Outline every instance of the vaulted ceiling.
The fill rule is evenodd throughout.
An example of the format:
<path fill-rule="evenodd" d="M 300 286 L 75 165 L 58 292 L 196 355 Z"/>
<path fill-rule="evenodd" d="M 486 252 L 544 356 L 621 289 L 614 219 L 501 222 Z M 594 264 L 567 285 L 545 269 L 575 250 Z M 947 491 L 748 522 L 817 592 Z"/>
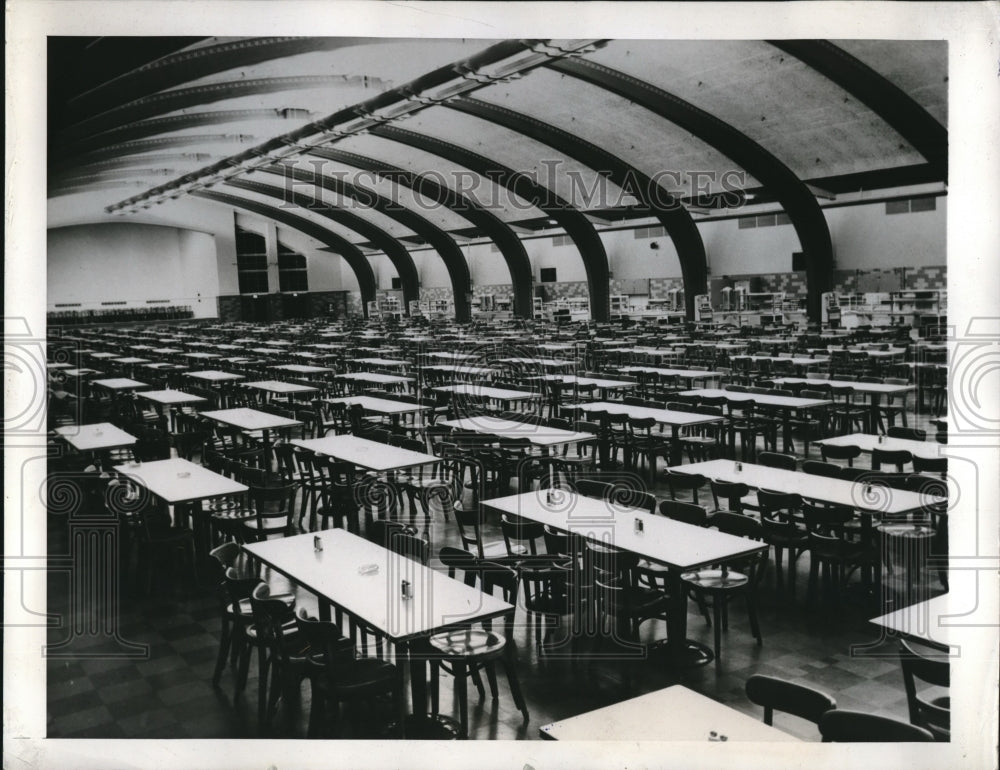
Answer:
<path fill-rule="evenodd" d="M 637 217 L 658 217 L 674 240 L 688 285 L 705 284 L 704 251 L 692 218 L 708 209 L 738 207 L 748 192 L 757 201 L 776 201 L 789 214 L 809 259 L 812 290 L 829 270 L 830 243 L 813 191 L 818 187 L 837 193 L 947 180 L 947 45 L 932 41 L 457 40 L 338 38 L 67 38 L 49 37 L 49 227 L 106 220 L 114 214 L 140 221 L 153 205 L 158 220 L 184 225 L 185 199 L 262 213 L 294 205 L 294 215 L 371 255 L 429 243 L 451 264 L 459 243 L 471 237 L 496 241 L 517 283 L 528 263 L 516 234 L 558 227 L 576 242 L 592 282 L 600 285 L 608 265 L 596 230 L 602 223 Z M 449 264 L 457 297 L 469 278 L 458 265 Z M 605 297 L 592 289 L 591 304 L 599 318 Z"/>

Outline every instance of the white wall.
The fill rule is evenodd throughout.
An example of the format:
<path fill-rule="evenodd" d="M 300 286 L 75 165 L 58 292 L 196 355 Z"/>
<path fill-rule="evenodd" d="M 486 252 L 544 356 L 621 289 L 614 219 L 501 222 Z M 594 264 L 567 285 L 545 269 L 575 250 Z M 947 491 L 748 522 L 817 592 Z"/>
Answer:
<path fill-rule="evenodd" d="M 80 303 L 83 309 L 101 309 L 101 301 L 126 301 L 125 307 L 154 307 L 146 304 L 147 300 L 169 300 L 169 305 L 189 305 L 197 318 L 217 316 L 216 296 L 219 292 L 215 239 L 210 234 L 168 227 L 121 223 L 109 223 L 58 228 L 48 231 L 47 258 L 47 303 L 49 310 L 56 310 L 55 304 Z"/>
<path fill-rule="evenodd" d="M 825 213 L 834 245 L 837 269 L 861 269 L 903 267 L 937 266 L 946 264 L 946 196 L 938 196 L 935 211 L 885 215 L 885 203 L 827 209 Z"/>

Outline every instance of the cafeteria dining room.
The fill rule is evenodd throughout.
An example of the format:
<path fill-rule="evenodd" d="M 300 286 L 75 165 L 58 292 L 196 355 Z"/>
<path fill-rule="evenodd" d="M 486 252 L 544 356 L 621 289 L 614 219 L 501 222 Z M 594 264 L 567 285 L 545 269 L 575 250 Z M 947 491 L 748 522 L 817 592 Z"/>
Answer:
<path fill-rule="evenodd" d="M 463 35 L 460 21 L 411 21 L 416 4 L 389 5 L 400 26 L 335 28 L 328 7 L 304 28 L 305 4 L 282 4 L 224 36 L 189 19 L 153 29 L 133 2 L 105 23 L 77 25 L 46 16 L 46 37 L 33 40 L 44 105 L 44 308 L 19 320 L 18 356 L 37 356 L 34 455 L 18 464 L 25 537 L 6 540 L 7 585 L 22 598 L 7 627 L 35 641 L 17 684 L 36 669 L 41 683 L 29 698 L 52 767 L 124 739 L 165 739 L 192 755 L 185 766 L 224 766 L 227 745 L 237 766 L 294 766 L 372 745 L 372 761 L 412 740 L 412 767 L 443 749 L 488 766 L 498 748 L 520 768 L 584 740 L 677 748 L 700 740 L 708 767 L 748 761 L 740 742 L 767 743 L 771 766 L 839 757 L 842 743 L 882 744 L 888 766 L 984 767 L 996 762 L 995 434 L 997 322 L 974 317 L 981 290 L 968 285 L 975 230 L 992 226 L 968 214 L 968 117 L 955 109 L 976 73 L 976 12 L 932 5 L 902 38 L 873 15 L 871 29 L 697 28 L 695 7 L 668 30 L 666 17 L 626 4 L 618 23 L 573 25 L 561 38 L 500 24 Z M 654 755 L 625 753 L 610 762 L 637 766 Z"/>

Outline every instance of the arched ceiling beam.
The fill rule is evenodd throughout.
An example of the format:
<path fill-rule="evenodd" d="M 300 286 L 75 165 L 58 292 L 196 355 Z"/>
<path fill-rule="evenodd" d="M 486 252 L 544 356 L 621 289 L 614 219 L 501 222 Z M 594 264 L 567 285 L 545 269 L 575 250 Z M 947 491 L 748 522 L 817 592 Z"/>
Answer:
<path fill-rule="evenodd" d="M 90 136 L 77 142 L 69 143 L 61 143 L 51 149 L 51 156 L 55 159 L 98 150 L 104 147 L 143 139 L 161 134 L 197 127 L 249 121 L 278 120 L 286 117 L 286 111 L 275 109 L 247 109 L 245 110 L 226 110 L 201 112 L 148 119 Z"/>
<path fill-rule="evenodd" d="M 341 179 L 324 175 L 288 164 L 275 164 L 259 169 L 266 172 L 280 174 L 286 178 L 287 190 L 305 189 L 318 187 L 355 200 L 361 205 L 369 207 L 395 220 L 416 233 L 437 251 L 447 270 L 453 290 L 456 320 L 462 323 L 471 319 L 471 305 L 468 295 L 471 290 L 471 280 L 468 265 L 458 245 L 449 234 L 425 218 L 401 206 L 396 202 L 369 189 L 357 187 Z M 317 206 L 325 205 L 319 195 L 314 195 L 312 199 Z"/>
<path fill-rule="evenodd" d="M 810 320 L 817 323 L 821 320 L 821 295 L 832 288 L 832 243 L 828 226 L 820 206 L 807 186 L 781 161 L 752 139 L 724 121 L 684 100 L 651 84 L 605 66 L 581 59 L 555 61 L 549 65 L 552 69 L 617 94 L 674 123 L 713 147 L 747 171 L 765 187 L 771 190 L 794 226 L 805 255 L 808 293 L 807 298 L 807 312 Z"/>
<path fill-rule="evenodd" d="M 165 148 L 192 146 L 203 146 L 207 144 L 235 143 L 246 144 L 255 141 L 254 137 L 241 134 L 210 134 L 206 135 L 185 135 L 143 140 L 111 146 L 76 157 L 71 164 L 65 164 L 60 168 L 71 168 L 77 165 L 88 165 L 95 162 L 120 158 L 127 155 L 151 152 Z"/>
<path fill-rule="evenodd" d="M 771 40 L 770 44 L 802 61 L 864 104 L 881 118 L 927 159 L 939 180 L 947 182 L 948 173 L 948 130 L 912 97 L 882 75 L 843 49 L 826 40 Z"/>
<path fill-rule="evenodd" d="M 77 123 L 55 136 L 55 143 L 70 142 L 148 118 L 203 104 L 255 95 L 296 90 L 327 88 L 345 85 L 346 76 L 334 75 L 275 77 L 218 82 L 160 92 L 136 100 Z"/>
<path fill-rule="evenodd" d="M 468 114 L 522 134 L 538 142 L 545 144 L 591 168 L 637 198 L 641 203 L 653 211 L 673 241 L 679 258 L 685 289 L 686 314 L 690 321 L 694 318 L 694 296 L 707 293 L 707 263 L 704 245 L 697 227 L 689 213 L 678 200 L 651 178 L 619 157 L 566 131 L 535 118 L 501 106 L 471 98 L 462 98 L 443 104 L 444 107 Z"/>
<path fill-rule="evenodd" d="M 228 70 L 320 50 L 331 50 L 378 42 L 369 38 L 323 37 L 269 37 L 235 40 L 183 50 L 163 57 L 109 80 L 101 85 L 75 97 L 69 101 L 67 115 L 70 120 L 79 121 L 157 92 Z"/>
<path fill-rule="evenodd" d="M 583 261 L 588 283 L 591 317 L 597 321 L 607 321 L 609 317 L 609 271 L 606 251 L 595 229 L 582 213 L 551 190 L 490 158 L 436 138 L 390 126 L 376 126 L 369 131 L 374 135 L 434 154 L 465 167 L 508 189 L 544 212 L 561 226 L 575 243 Z"/>
<path fill-rule="evenodd" d="M 374 273 L 369 262 L 362 252 L 345 239 L 316 223 L 280 208 L 276 208 L 259 202 L 245 199 L 238 196 L 207 190 L 198 190 L 191 193 L 192 195 L 249 211 L 284 224 L 305 234 L 323 243 L 333 251 L 341 255 L 354 273 L 358 282 L 361 295 L 364 317 L 368 316 L 367 303 L 376 300 L 376 286 Z"/>
<path fill-rule="evenodd" d="M 530 318 L 533 314 L 533 279 L 529 257 L 520 239 L 506 223 L 473 198 L 456 192 L 424 175 L 413 173 L 372 158 L 332 148 L 314 148 L 310 154 L 384 177 L 405 186 L 461 215 L 486 234 L 498 247 L 510 271 L 513 290 L 513 314 L 518 317 Z"/>
<path fill-rule="evenodd" d="M 294 204 L 355 231 L 384 252 L 397 271 L 403 294 L 404 312 L 409 315 L 409 302 L 419 300 L 419 276 L 413 259 L 404 246 L 384 230 L 352 212 L 329 205 L 319 205 L 315 197 L 256 181 L 245 179 L 229 179 L 225 185 L 279 199 L 285 204 Z M 271 172 L 284 177 L 280 170 Z"/>

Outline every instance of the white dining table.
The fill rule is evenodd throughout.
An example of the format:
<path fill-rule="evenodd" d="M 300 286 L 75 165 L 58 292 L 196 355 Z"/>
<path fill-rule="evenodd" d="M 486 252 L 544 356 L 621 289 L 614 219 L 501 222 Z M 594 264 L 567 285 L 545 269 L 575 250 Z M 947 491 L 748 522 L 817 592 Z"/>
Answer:
<path fill-rule="evenodd" d="M 798 738 L 681 685 L 675 685 L 548 724 L 538 728 L 542 739 L 568 741 L 658 741 L 681 742 L 798 742 Z"/>
<path fill-rule="evenodd" d="M 412 653 L 412 642 L 448 630 L 470 626 L 514 611 L 513 605 L 342 529 L 330 529 L 317 532 L 243 545 L 244 551 L 319 598 L 320 619 L 331 619 L 331 607 L 368 631 L 381 635 L 395 646 L 401 669 L 409 661 L 413 712 L 419 723 L 426 712 L 426 659 Z M 411 598 L 403 598 L 400 586 L 403 580 L 409 581 L 412 593 Z"/>
<path fill-rule="evenodd" d="M 943 457 L 940 444 L 933 442 L 921 441 L 862 433 L 855 433 L 818 440 L 815 444 L 830 446 L 857 446 L 863 453 L 870 454 L 876 449 L 887 451 L 907 451 L 916 457 L 924 459 L 937 459 Z"/>
<path fill-rule="evenodd" d="M 95 451 L 135 445 L 137 438 L 110 423 L 94 423 L 85 425 L 60 426 L 54 430 L 57 435 L 79 451 Z"/>
<path fill-rule="evenodd" d="M 705 664 L 713 659 L 713 652 L 700 643 L 687 639 L 687 592 L 683 589 L 682 575 L 693 570 L 758 554 L 770 547 L 766 543 L 724 533 L 714 529 L 692 525 L 618 503 L 587 497 L 563 489 L 554 489 L 550 503 L 547 491 L 530 492 L 482 501 L 483 507 L 529 519 L 602 545 L 628 551 L 668 568 L 668 595 L 672 598 L 668 622 L 667 650 L 671 661 L 680 666 Z M 643 524 L 640 531 L 636 526 L 637 520 Z"/>
<path fill-rule="evenodd" d="M 295 439 L 291 443 L 323 455 L 331 456 L 364 469 L 381 472 L 421 466 L 440 462 L 440 458 L 434 455 L 408 450 L 355 436 L 346 434 L 313 439 Z"/>

